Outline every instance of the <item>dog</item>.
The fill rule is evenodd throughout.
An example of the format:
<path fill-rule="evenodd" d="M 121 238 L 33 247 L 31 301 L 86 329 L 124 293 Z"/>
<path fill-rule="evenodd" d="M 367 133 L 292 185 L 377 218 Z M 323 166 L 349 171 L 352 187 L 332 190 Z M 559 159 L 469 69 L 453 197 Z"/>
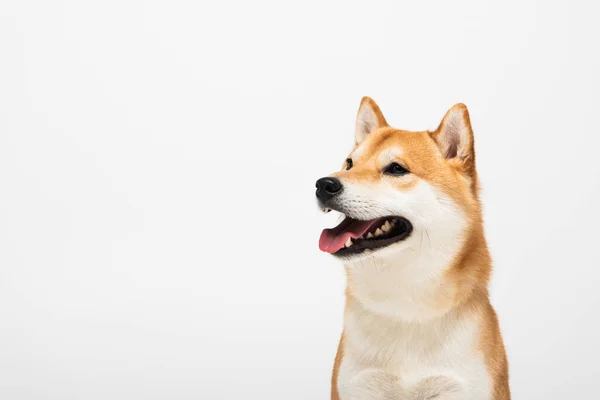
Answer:
<path fill-rule="evenodd" d="M 435 131 L 406 131 L 390 127 L 377 104 L 370 97 L 363 97 L 358 111 L 355 128 L 355 145 L 339 171 L 318 180 L 316 194 L 319 206 L 325 211 L 335 210 L 345 217 L 337 227 L 323 230 L 319 242 L 320 250 L 334 255 L 344 264 L 347 280 L 344 326 L 333 368 L 331 391 L 331 400 L 488 400 L 510 400 L 507 358 L 496 314 L 489 300 L 488 287 L 492 264 L 484 233 L 475 158 L 474 137 L 468 110 L 464 104 L 456 104 L 449 109 Z"/>

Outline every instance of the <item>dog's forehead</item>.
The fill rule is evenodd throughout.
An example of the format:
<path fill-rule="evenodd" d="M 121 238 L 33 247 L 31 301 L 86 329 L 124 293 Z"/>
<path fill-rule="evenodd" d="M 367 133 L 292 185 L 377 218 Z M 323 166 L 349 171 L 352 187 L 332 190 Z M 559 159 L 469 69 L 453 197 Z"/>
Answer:
<path fill-rule="evenodd" d="M 409 153 L 415 142 L 422 140 L 418 132 L 404 131 L 386 128 L 378 130 L 370 135 L 361 143 L 357 145 L 351 154 L 351 158 L 356 161 L 365 161 L 371 159 L 375 159 L 380 162 L 391 161 Z"/>
<path fill-rule="evenodd" d="M 369 159 L 376 153 L 380 150 L 384 150 L 386 148 L 382 144 L 391 136 L 391 132 L 387 130 L 381 130 L 381 129 L 374 132 L 367 136 L 365 140 L 356 146 L 352 153 L 352 158 L 355 160 Z"/>

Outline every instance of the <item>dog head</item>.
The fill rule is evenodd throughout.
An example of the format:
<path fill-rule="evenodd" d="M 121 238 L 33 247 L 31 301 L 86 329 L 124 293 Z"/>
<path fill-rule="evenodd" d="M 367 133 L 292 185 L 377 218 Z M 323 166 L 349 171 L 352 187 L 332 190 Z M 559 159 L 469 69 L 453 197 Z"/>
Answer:
<path fill-rule="evenodd" d="M 389 126 L 378 106 L 372 99 L 366 97 L 362 99 L 357 116 L 355 132 L 355 147 L 343 163 L 341 170 L 318 180 L 316 194 L 320 208 L 336 210 L 346 216 L 338 226 L 322 231 L 319 244 L 321 250 L 341 258 L 348 263 L 371 256 L 389 257 L 399 252 L 415 250 L 421 246 L 436 246 L 441 251 L 464 239 L 466 230 L 477 220 L 480 213 L 475 164 L 474 139 L 467 107 L 462 104 L 455 105 L 448 111 L 435 131 L 421 131 L 415 132 L 396 129 Z M 429 243 L 422 244 L 425 234 Z"/>

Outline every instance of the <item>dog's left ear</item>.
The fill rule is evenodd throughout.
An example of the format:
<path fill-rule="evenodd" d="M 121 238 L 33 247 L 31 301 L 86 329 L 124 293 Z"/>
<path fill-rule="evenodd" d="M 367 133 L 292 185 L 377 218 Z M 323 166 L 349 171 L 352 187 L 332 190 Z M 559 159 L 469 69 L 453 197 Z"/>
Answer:
<path fill-rule="evenodd" d="M 355 135 L 356 144 L 360 144 L 367 136 L 369 134 L 382 127 L 388 126 L 388 125 L 380 109 L 373 99 L 366 96 L 362 98 L 356 120 Z"/>
<path fill-rule="evenodd" d="M 474 136 L 467 107 L 463 104 L 456 104 L 448 110 L 438 128 L 430 134 L 437 144 L 443 156 L 454 164 L 458 164 L 467 175 L 473 176 L 475 172 Z"/>

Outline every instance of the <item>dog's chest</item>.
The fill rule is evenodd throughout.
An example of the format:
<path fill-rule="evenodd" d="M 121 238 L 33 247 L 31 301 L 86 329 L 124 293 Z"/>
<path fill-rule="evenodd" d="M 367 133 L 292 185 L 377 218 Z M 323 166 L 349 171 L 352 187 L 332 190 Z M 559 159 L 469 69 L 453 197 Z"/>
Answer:
<path fill-rule="evenodd" d="M 342 362 L 339 369 L 338 384 L 343 386 L 364 369 L 377 369 L 398 377 L 401 385 L 408 388 L 429 377 L 442 376 L 452 377 L 466 384 L 470 389 L 469 399 L 489 399 L 488 377 L 482 354 L 478 349 L 477 341 L 478 335 L 476 324 L 471 322 L 446 320 L 429 323 L 404 323 L 390 322 L 382 318 L 362 313 L 353 314 L 349 312 L 346 316 Z"/>

